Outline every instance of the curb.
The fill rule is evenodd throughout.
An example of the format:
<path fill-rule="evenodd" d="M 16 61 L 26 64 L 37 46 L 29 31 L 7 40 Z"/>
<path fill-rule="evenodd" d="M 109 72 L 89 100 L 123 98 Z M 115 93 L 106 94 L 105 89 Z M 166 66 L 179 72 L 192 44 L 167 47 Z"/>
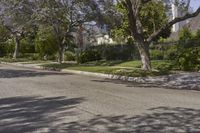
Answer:
<path fill-rule="evenodd" d="M 54 69 L 41 66 L 36 66 L 38 65 L 32 66 L 28 66 L 25 64 L 16 63 L 0 62 L 2 64 L 14 66 L 17 66 L 27 68 L 32 68 L 40 70 L 56 71 L 57 71 L 65 73 L 69 73 L 74 74 L 82 75 L 94 77 L 104 78 L 108 79 L 119 80 L 131 82 L 145 83 L 146 81 L 144 77 L 132 77 L 122 76 L 110 74 L 97 73 L 93 72 L 80 71 L 76 70 L 62 69 Z"/>
<path fill-rule="evenodd" d="M 145 80 L 143 78 L 139 77 L 131 77 L 123 76 L 108 74 L 99 73 L 89 72 L 82 71 L 72 70 L 63 69 L 63 70 L 60 71 L 63 72 L 76 74 L 89 76 L 103 78 L 118 80 L 128 81 L 131 82 L 135 81 L 136 82 L 145 82 Z"/>
<path fill-rule="evenodd" d="M 49 68 L 41 66 L 34 65 L 32 66 L 27 66 L 27 64 L 14 63 L 0 62 L 0 64 L 10 65 L 13 66 L 17 66 L 26 68 L 30 68 L 40 70 L 55 71 L 65 73 L 69 73 L 73 74 L 82 75 L 93 77 L 97 77 L 107 79 L 115 80 L 119 80 L 128 82 L 132 82 L 146 84 L 157 84 L 157 87 L 161 87 L 175 89 L 181 89 L 192 90 L 196 90 L 200 91 L 200 84 L 195 86 L 196 85 L 189 85 L 181 86 L 175 84 L 177 83 L 172 83 L 175 79 L 174 80 L 173 75 L 160 76 L 156 77 L 131 77 L 123 76 L 108 74 L 98 73 L 82 71 L 75 70 L 63 69 L 57 69 Z"/>

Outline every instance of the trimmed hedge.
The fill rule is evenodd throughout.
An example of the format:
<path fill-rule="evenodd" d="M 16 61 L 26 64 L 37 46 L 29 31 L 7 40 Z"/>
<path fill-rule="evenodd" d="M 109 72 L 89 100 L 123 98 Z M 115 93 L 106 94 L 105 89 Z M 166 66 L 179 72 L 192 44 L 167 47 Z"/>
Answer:
<path fill-rule="evenodd" d="M 105 45 L 91 46 L 87 48 L 83 51 L 78 54 L 77 60 L 79 63 L 83 63 L 87 62 L 100 60 L 104 59 L 109 61 L 110 60 L 129 60 L 138 59 L 140 58 L 139 53 L 135 45 L 131 44 L 125 44 L 109 45 L 103 44 Z"/>
<path fill-rule="evenodd" d="M 86 63 L 87 62 L 101 60 L 101 58 L 102 60 L 101 55 L 100 51 L 99 51 L 95 49 L 89 49 L 85 51 L 82 51 L 77 58 L 77 62 L 80 63 Z"/>

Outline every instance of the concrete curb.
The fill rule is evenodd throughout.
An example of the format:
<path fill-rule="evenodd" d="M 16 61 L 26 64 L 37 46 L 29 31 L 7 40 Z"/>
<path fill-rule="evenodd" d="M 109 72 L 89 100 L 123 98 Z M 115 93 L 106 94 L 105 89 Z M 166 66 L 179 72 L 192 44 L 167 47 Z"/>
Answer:
<path fill-rule="evenodd" d="M 139 77 L 129 77 L 116 75 L 108 74 L 97 73 L 91 72 L 80 71 L 74 70 L 70 70 L 64 69 L 60 71 L 63 72 L 76 74 L 90 76 L 102 78 L 113 79 L 126 81 L 133 82 L 133 81 L 138 82 L 144 82 L 143 78 Z"/>
<path fill-rule="evenodd" d="M 27 64 L 13 63 L 4 62 L 0 62 L 2 64 L 16 66 L 27 68 L 32 68 L 40 70 L 56 71 L 57 71 L 65 73 L 69 73 L 74 74 L 82 75 L 94 77 L 104 78 L 108 79 L 121 80 L 131 82 L 137 82 L 144 83 L 146 82 L 145 78 L 141 77 L 132 77 L 122 76 L 110 74 L 97 73 L 93 72 L 80 71 L 76 70 L 63 69 L 59 70 L 61 69 L 56 69 L 46 68 L 42 66 L 35 65 L 29 66 Z"/>
<path fill-rule="evenodd" d="M 175 75 L 170 75 L 154 77 L 131 77 L 123 76 L 108 74 L 99 73 L 80 71 L 76 70 L 62 69 L 58 69 L 46 68 L 42 66 L 38 66 L 38 64 L 28 65 L 26 64 L 14 63 L 0 62 L 2 64 L 14 66 L 17 66 L 27 68 L 31 68 L 39 70 L 55 71 L 59 72 L 75 74 L 79 75 L 83 75 L 87 76 L 103 78 L 105 79 L 118 80 L 130 82 L 133 82 L 145 84 L 157 84 L 157 87 L 163 87 L 175 89 L 179 89 L 196 90 L 200 90 L 200 84 L 196 83 L 196 85 L 192 84 L 188 85 L 179 85 L 183 82 L 188 82 L 186 81 L 181 81 L 180 79 L 176 79 Z M 180 83 L 175 83 L 178 82 Z"/>

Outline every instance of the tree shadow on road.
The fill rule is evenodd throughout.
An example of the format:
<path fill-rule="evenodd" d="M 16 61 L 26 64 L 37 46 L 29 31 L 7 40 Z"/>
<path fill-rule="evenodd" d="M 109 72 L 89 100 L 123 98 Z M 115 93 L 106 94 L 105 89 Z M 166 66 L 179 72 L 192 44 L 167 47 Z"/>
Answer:
<path fill-rule="evenodd" d="M 13 78 L 28 77 L 38 77 L 52 75 L 71 75 L 71 74 L 56 72 L 49 71 L 45 71 L 29 70 L 25 70 L 9 69 L 0 69 L 0 78 Z"/>
<path fill-rule="evenodd" d="M 63 120 L 61 119 L 71 116 L 76 116 L 78 112 L 74 112 L 73 109 L 85 99 L 81 98 L 74 98 L 68 99 L 65 97 L 50 97 L 46 98 L 34 97 L 10 97 L 12 98 L 8 98 L 0 99 L 0 132 L 3 133 L 21 133 L 32 132 L 36 132 L 39 130 L 50 127 L 52 123 L 58 122 Z"/>
<path fill-rule="evenodd" d="M 147 110 L 148 113 L 143 114 L 134 116 L 128 116 L 124 115 L 116 116 L 107 116 L 97 115 L 91 118 L 83 120 L 71 120 L 72 117 L 76 117 L 82 114 L 76 110 L 81 102 L 85 100 L 84 98 L 74 98 L 68 99 L 64 97 L 51 97 L 47 98 L 33 97 L 13 97 L 9 98 L 4 98 L 0 99 L 0 133 L 25 133 L 29 132 L 56 133 L 147 133 L 196 133 L 200 132 L 200 109 L 185 108 L 179 107 L 162 107 L 152 108 Z M 69 120 L 71 121 L 66 121 L 64 120 Z M 123 114 L 123 112 L 120 113 Z"/>
<path fill-rule="evenodd" d="M 64 131 L 72 133 L 84 133 L 88 132 L 92 133 L 96 132 L 107 133 L 195 133 L 200 132 L 200 110 L 194 109 L 185 108 L 177 107 L 176 108 L 170 107 L 160 107 L 156 108 L 153 108 L 149 110 L 151 113 L 136 116 L 132 117 L 123 116 L 97 116 L 94 118 L 87 121 L 80 122 L 76 122 L 68 123 L 61 125 L 61 127 L 64 127 L 63 130 Z"/>
<path fill-rule="evenodd" d="M 162 81 L 152 82 L 148 81 L 144 82 L 137 82 L 131 81 L 133 82 L 112 79 L 93 80 L 90 80 L 94 82 L 105 83 L 110 83 L 126 85 L 126 87 L 136 87 L 151 88 L 155 87 L 169 89 L 186 90 L 191 90 L 200 91 L 200 76 L 196 76 L 195 79 L 193 76 L 194 80 L 191 79 L 190 81 L 184 81 L 180 82 L 181 79 L 178 78 L 178 76 L 176 80 L 165 81 L 167 82 L 163 81 L 161 82 Z"/>

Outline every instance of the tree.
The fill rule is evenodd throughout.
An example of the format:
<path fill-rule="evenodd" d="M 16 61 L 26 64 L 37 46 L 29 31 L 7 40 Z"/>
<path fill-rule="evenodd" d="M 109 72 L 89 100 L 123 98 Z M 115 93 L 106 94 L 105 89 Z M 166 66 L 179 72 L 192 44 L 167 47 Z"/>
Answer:
<path fill-rule="evenodd" d="M 128 13 L 127 11 L 122 4 L 123 3 L 117 3 L 117 5 L 115 5 L 115 10 L 117 10 L 117 12 L 121 13 L 121 16 L 119 20 L 121 20 L 116 26 L 116 23 L 113 27 L 112 25 L 111 32 L 112 37 L 116 40 L 114 41 L 121 42 L 122 39 L 123 41 L 128 38 L 126 37 L 130 37 L 131 34 L 128 21 L 128 17 L 127 13 Z"/>
<path fill-rule="evenodd" d="M 161 28 L 162 25 L 167 23 L 167 16 L 165 12 L 165 8 L 162 2 L 157 2 L 151 1 L 153 2 L 150 2 L 141 8 L 140 13 L 141 22 L 144 28 L 144 35 L 146 39 L 148 35 L 149 35 L 156 31 L 157 29 Z M 128 20 L 128 12 L 122 4 L 123 3 L 118 3 L 116 6 L 116 10 L 121 13 L 123 14 L 122 21 L 120 25 L 116 25 L 112 30 L 112 34 L 114 37 L 115 38 L 119 39 L 121 35 L 123 37 L 121 38 L 127 39 L 127 36 L 131 36 L 131 32 L 130 27 Z M 163 33 L 160 37 L 165 38 L 169 37 L 170 33 L 171 33 L 169 28 L 168 32 Z"/>
<path fill-rule="evenodd" d="M 10 35 L 8 30 L 2 25 L 0 25 L 0 44 L 3 43 L 9 39 Z"/>
<path fill-rule="evenodd" d="M 139 50 L 142 63 L 142 69 L 147 70 L 151 70 L 151 65 L 149 53 L 149 45 L 158 38 L 164 33 L 168 31 L 173 25 L 177 23 L 196 16 L 200 13 L 200 7 L 193 13 L 187 13 L 183 16 L 175 18 L 172 20 L 165 23 L 159 28 L 154 30 L 153 33 L 146 35 L 145 34 L 145 29 L 144 25 L 141 20 L 141 10 L 148 4 L 154 0 L 123 0 L 121 1 L 128 13 L 128 20 L 131 32 L 131 34 L 136 42 L 137 42 L 137 46 Z"/>
<path fill-rule="evenodd" d="M 40 26 L 35 39 L 35 48 L 37 52 L 38 52 L 41 57 L 45 57 L 43 58 L 45 59 L 49 56 L 55 55 L 58 50 L 58 45 L 54 45 L 58 42 L 56 42 L 56 38 L 54 34 L 53 33 L 53 29 L 50 27 L 47 26 L 43 27 L 45 26 Z"/>
<path fill-rule="evenodd" d="M 68 39 L 71 38 L 73 32 L 74 32 L 85 22 L 90 20 L 92 12 L 92 8 L 90 8 L 89 0 L 40 0 L 36 0 L 36 4 L 37 8 L 35 15 L 40 25 L 41 24 L 47 25 L 53 28 L 53 32 L 57 40 L 58 50 L 58 62 L 62 64 L 64 53 L 64 49 Z"/>
<path fill-rule="evenodd" d="M 32 12 L 33 7 L 32 6 L 32 2 L 27 0 L 1 0 L 0 7 L 1 5 L 2 9 L 0 13 L 1 22 L 6 29 L 8 30 L 15 41 L 15 48 L 13 56 L 13 57 L 15 60 L 18 56 L 20 44 L 20 41 L 33 30 L 34 26 L 33 27 L 34 23 L 32 21 L 32 16 L 33 10 Z"/>

